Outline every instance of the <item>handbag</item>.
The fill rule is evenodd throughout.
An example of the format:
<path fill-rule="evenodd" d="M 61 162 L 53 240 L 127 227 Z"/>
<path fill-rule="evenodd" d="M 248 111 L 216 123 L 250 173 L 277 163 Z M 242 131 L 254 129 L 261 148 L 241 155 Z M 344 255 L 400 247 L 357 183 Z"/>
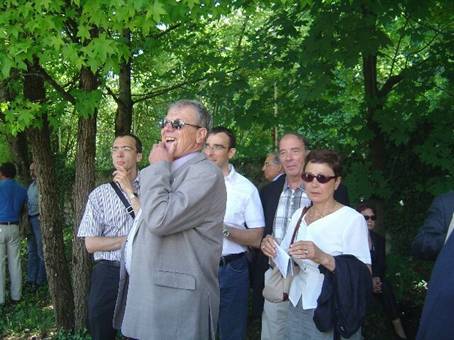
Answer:
<path fill-rule="evenodd" d="M 288 299 L 288 295 L 290 287 L 293 277 L 293 275 L 288 275 L 284 278 L 278 268 L 276 266 L 268 269 L 265 273 L 264 280 L 264 288 L 262 293 L 264 298 L 268 301 L 273 303 L 277 303 L 289 300 Z M 304 215 L 308 209 L 308 207 L 305 207 L 302 212 L 294 231 L 292 237 L 290 245 L 294 241 Z M 293 271 L 296 276 L 299 270 L 299 266 L 294 266 L 294 262 L 291 260 L 291 264 L 293 267 Z"/>

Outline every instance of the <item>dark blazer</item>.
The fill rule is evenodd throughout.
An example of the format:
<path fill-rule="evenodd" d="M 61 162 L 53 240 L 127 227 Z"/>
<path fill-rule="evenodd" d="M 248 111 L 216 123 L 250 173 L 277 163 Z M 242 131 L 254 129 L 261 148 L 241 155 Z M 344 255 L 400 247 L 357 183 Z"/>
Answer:
<path fill-rule="evenodd" d="M 435 260 L 437 256 L 444 244 L 448 228 L 454 212 L 454 191 L 449 192 L 435 197 L 428 211 L 427 216 L 412 245 L 412 251 L 413 255 L 421 259 L 431 260 Z"/>
<path fill-rule="evenodd" d="M 374 251 L 371 251 L 372 267 L 372 277 L 380 277 L 383 282 L 385 274 L 386 266 L 385 257 L 386 259 L 385 246 L 385 241 L 384 237 L 370 230 L 369 232 L 371 238 Z"/>
<path fill-rule="evenodd" d="M 264 212 L 265 223 L 264 236 L 272 234 L 274 220 L 280 196 L 284 187 L 286 176 L 285 174 L 263 187 L 260 191 L 260 196 Z M 260 318 L 263 310 L 263 298 L 262 293 L 264 285 L 264 274 L 268 268 L 268 258 L 259 250 L 254 250 L 254 259 L 250 269 L 251 285 L 253 292 L 253 315 Z M 348 192 L 346 187 L 342 183 L 334 194 L 334 198 L 341 203 L 348 206 L 349 204 Z"/>
<path fill-rule="evenodd" d="M 423 309 L 419 328 L 416 339 L 419 340 L 430 340 L 434 339 L 441 340 L 448 340 L 453 339 L 454 331 L 454 324 L 452 321 L 452 314 L 454 303 L 454 270 L 453 266 L 454 250 L 454 236 L 452 233 L 446 244 L 441 251 L 437 259 L 433 269 Z"/>
<path fill-rule="evenodd" d="M 372 285 L 370 273 L 367 265 L 362 262 L 352 255 L 340 255 L 334 256 L 335 262 L 335 272 L 331 272 L 321 265 L 319 267 L 320 272 L 324 275 L 322 290 L 318 299 L 313 319 L 319 331 L 324 332 L 328 332 L 334 329 L 334 333 L 340 334 L 343 337 L 348 338 L 355 334 L 361 326 L 365 318 L 368 304 L 371 298 Z"/>

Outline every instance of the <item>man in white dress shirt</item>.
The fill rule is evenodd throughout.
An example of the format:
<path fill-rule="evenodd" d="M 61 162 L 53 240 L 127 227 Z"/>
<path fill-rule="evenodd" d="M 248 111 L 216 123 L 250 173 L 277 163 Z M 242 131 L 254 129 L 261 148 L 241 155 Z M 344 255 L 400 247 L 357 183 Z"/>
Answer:
<path fill-rule="evenodd" d="M 246 335 L 248 303 L 249 277 L 248 263 L 246 255 L 247 247 L 259 247 L 263 233 L 264 223 L 263 210 L 258 191 L 254 185 L 246 178 L 237 172 L 229 162 L 236 152 L 235 146 L 236 142 L 234 134 L 229 129 L 222 127 L 212 128 L 209 134 L 205 146 L 204 151 L 208 158 L 220 167 L 224 175 L 227 192 L 227 203 L 224 221 L 224 237 L 222 255 L 219 270 L 219 282 L 221 292 L 219 322 L 219 335 L 221 340 L 234 339 L 245 339 Z"/>

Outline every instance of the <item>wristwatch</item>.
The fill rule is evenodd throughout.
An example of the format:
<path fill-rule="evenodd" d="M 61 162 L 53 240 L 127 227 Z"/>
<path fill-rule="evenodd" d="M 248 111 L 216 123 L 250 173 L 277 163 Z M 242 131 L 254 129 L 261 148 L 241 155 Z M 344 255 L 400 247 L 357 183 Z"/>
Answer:
<path fill-rule="evenodd" d="M 137 193 L 133 192 L 132 193 L 128 193 L 128 198 L 131 200 L 137 197 L 138 196 Z"/>
<path fill-rule="evenodd" d="M 230 231 L 226 228 L 224 226 L 223 230 L 223 234 L 225 238 L 231 237 L 229 236 L 231 235 Z"/>

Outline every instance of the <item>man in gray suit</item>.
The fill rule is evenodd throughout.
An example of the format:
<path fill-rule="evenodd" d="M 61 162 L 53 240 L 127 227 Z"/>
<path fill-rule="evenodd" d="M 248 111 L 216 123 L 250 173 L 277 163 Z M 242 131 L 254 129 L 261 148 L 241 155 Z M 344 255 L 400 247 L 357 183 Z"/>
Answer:
<path fill-rule="evenodd" d="M 141 171 L 140 178 L 141 209 L 125 244 L 119 291 L 114 319 L 114 324 L 125 336 L 138 339 L 214 339 L 218 317 L 219 301 L 218 271 L 223 239 L 223 221 L 226 203 L 226 191 L 222 171 L 200 152 L 205 142 L 211 119 L 205 108 L 198 101 L 182 100 L 171 105 L 161 125 L 161 142 L 154 145 L 149 156 L 150 166 Z"/>

